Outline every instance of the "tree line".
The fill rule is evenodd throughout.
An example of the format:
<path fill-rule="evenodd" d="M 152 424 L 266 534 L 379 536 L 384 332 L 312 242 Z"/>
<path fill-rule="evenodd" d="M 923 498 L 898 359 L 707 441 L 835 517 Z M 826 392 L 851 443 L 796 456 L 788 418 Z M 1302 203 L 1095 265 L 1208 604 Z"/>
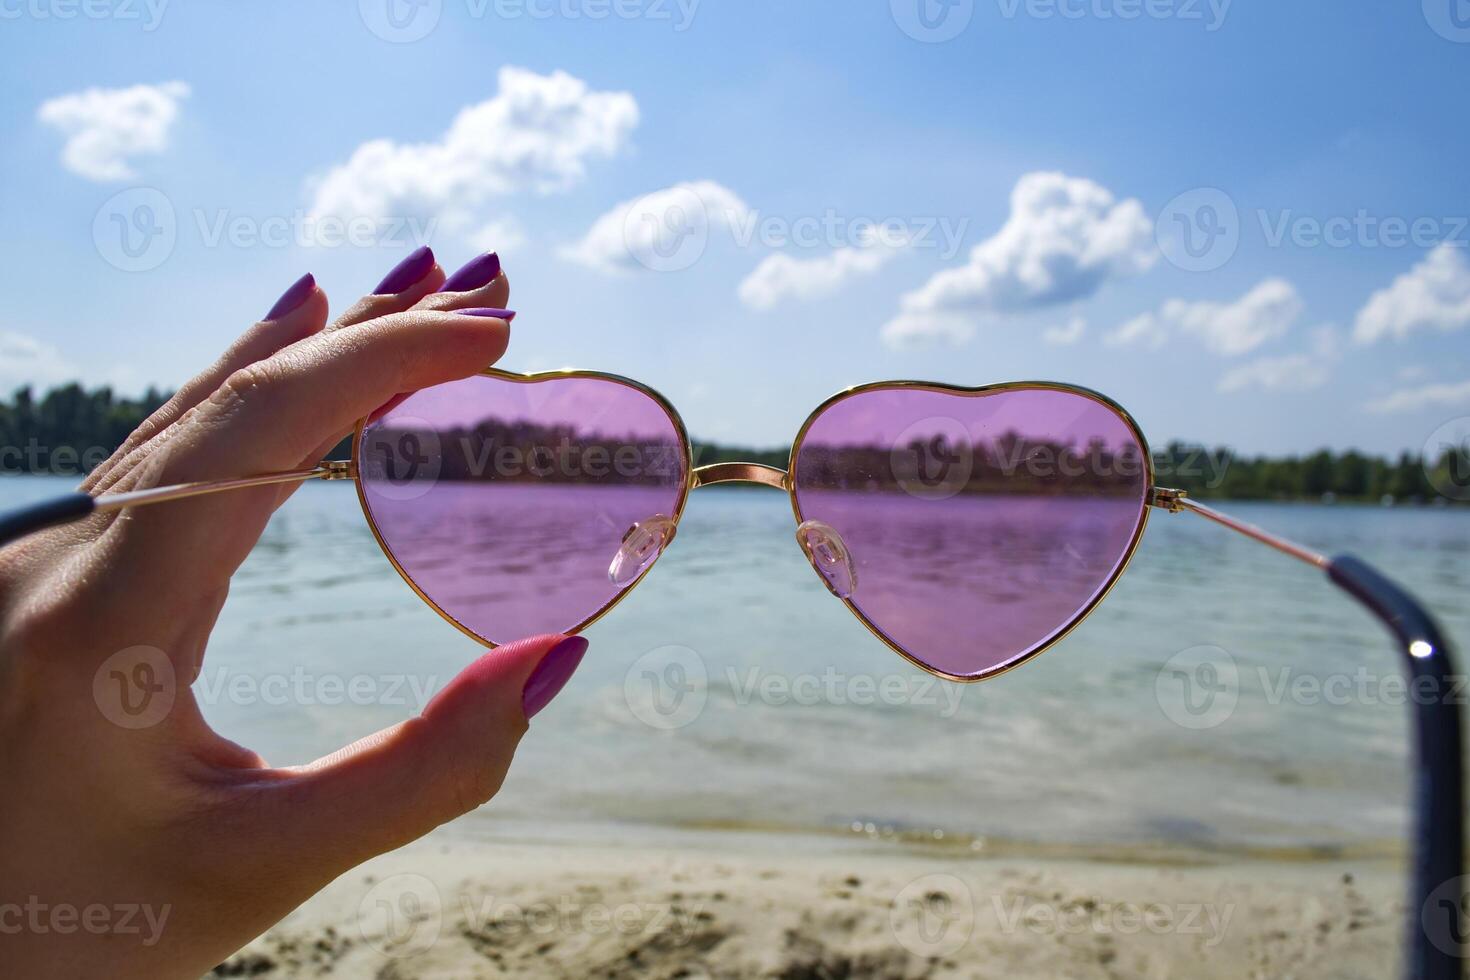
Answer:
<path fill-rule="evenodd" d="M 1470 456 L 1464 446 L 1445 449 L 1437 459 L 1425 460 L 1420 454 L 1405 452 L 1391 459 L 1350 450 L 1338 453 L 1326 448 L 1310 454 L 1279 457 L 1238 455 L 1231 450 L 1173 442 L 1153 454 L 1157 483 L 1190 491 L 1191 496 L 1222 499 L 1315 500 L 1330 497 L 1344 501 L 1431 502 L 1446 499 L 1440 488 L 1456 489 L 1455 498 L 1470 497 Z M 107 387 L 87 389 L 78 384 L 66 384 L 38 396 L 31 387 L 22 387 L 0 403 L 0 474 L 54 474 L 80 477 L 108 456 L 140 422 L 166 401 L 171 393 L 151 389 L 138 398 L 122 397 Z M 754 449 L 695 441 L 695 460 L 700 464 L 739 460 L 786 467 L 787 449 Z M 346 452 L 346 444 L 338 447 L 336 456 Z"/>
<path fill-rule="evenodd" d="M 1418 453 L 1404 452 L 1392 459 L 1351 450 L 1339 453 L 1324 449 L 1302 456 L 1241 456 L 1227 449 L 1212 449 L 1175 442 L 1155 453 L 1156 483 L 1187 490 L 1192 497 L 1264 500 L 1317 500 L 1326 497 L 1355 502 L 1378 502 L 1390 499 L 1399 503 L 1455 502 L 1470 496 L 1470 458 L 1464 447 L 1444 451 L 1438 458 L 1427 461 Z M 1457 491 L 1447 498 L 1441 488 Z"/>
<path fill-rule="evenodd" d="M 43 473 L 81 477 L 107 458 L 143 420 L 167 400 L 171 394 L 150 388 L 141 398 L 119 397 L 108 386 L 90 391 L 75 383 L 51 389 L 39 398 L 30 386 L 19 388 L 7 401 L 0 401 L 0 474 Z"/>

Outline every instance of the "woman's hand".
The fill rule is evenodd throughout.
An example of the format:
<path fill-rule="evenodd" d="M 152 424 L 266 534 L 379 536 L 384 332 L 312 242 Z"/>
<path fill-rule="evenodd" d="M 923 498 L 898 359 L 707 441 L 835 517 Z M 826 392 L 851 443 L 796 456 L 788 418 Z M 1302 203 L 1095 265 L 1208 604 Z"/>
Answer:
<path fill-rule="evenodd" d="M 198 977 L 344 871 L 478 806 L 497 792 L 528 719 L 571 676 L 586 642 L 548 635 L 501 647 L 472 664 L 415 717 L 301 768 L 278 769 L 208 728 L 190 689 L 233 574 L 292 488 L 271 487 L 207 496 L 94 518 L 28 538 L 0 552 L 0 957 L 9 976 Z M 499 359 L 509 341 L 508 284 L 494 255 L 480 256 L 449 280 L 426 248 L 400 263 L 379 287 L 328 327 L 326 297 L 309 275 L 291 287 L 266 317 L 141 426 L 82 486 L 94 493 L 311 467 L 365 415 L 397 394 L 470 375 Z"/>

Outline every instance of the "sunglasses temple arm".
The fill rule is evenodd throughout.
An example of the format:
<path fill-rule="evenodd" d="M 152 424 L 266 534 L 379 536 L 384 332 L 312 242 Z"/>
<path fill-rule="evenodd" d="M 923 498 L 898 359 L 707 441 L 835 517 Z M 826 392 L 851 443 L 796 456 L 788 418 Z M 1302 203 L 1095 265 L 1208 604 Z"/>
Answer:
<path fill-rule="evenodd" d="M 0 547 L 43 529 L 77 521 L 95 513 L 102 513 L 228 491 L 317 480 L 353 479 L 355 474 L 349 461 L 329 461 L 313 468 L 265 474 L 226 480 L 178 484 L 93 496 L 80 491 L 0 513 Z"/>
<path fill-rule="evenodd" d="M 1447 636 L 1417 599 L 1367 563 L 1349 554 L 1329 558 L 1192 501 L 1175 491 L 1163 492 L 1177 495 L 1155 503 L 1174 512 L 1188 510 L 1324 570 L 1331 582 L 1355 599 L 1385 625 L 1398 645 L 1409 682 L 1414 715 L 1414 757 L 1411 890 L 1408 903 L 1407 976 L 1413 980 L 1460 980 L 1462 961 L 1457 954 L 1463 947 L 1461 902 L 1465 891 L 1463 813 L 1462 723 L 1454 652 Z"/>

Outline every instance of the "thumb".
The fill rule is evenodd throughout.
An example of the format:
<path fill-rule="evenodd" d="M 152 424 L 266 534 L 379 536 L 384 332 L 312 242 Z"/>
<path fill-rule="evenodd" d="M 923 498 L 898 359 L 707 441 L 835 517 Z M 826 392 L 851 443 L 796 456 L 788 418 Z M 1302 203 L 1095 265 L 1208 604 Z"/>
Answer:
<path fill-rule="evenodd" d="M 578 667 L 589 644 L 582 638 L 543 634 L 487 651 L 433 698 L 418 717 L 380 731 L 300 769 L 272 788 L 283 808 L 267 807 L 278 820 L 275 833 L 293 838 L 282 851 L 300 869 L 312 864 L 331 878 L 374 855 L 399 847 L 488 801 L 499 789 L 530 718 L 554 698 Z"/>

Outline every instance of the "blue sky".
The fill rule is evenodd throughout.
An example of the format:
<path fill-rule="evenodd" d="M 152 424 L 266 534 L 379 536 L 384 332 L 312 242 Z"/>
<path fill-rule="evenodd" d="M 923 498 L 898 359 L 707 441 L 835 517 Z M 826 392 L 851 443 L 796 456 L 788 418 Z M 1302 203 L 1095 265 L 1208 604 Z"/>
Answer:
<path fill-rule="evenodd" d="M 1470 414 L 1469 29 L 1446 0 L 1394 4 L 1178 0 L 880 0 L 836 5 L 685 0 L 411 0 L 233 5 L 127 0 L 0 0 L 0 269 L 0 385 L 79 378 L 130 388 L 176 385 L 210 360 L 299 274 L 310 270 L 342 308 L 424 239 L 451 269 L 485 246 L 500 250 L 519 312 L 506 368 L 592 367 L 634 376 L 667 393 L 697 436 L 779 445 L 831 391 L 875 378 L 918 378 L 973 384 L 1034 377 L 1070 381 L 1106 391 L 1132 410 L 1156 445 L 1177 436 L 1267 453 L 1332 448 L 1417 449 L 1447 420 Z"/>

